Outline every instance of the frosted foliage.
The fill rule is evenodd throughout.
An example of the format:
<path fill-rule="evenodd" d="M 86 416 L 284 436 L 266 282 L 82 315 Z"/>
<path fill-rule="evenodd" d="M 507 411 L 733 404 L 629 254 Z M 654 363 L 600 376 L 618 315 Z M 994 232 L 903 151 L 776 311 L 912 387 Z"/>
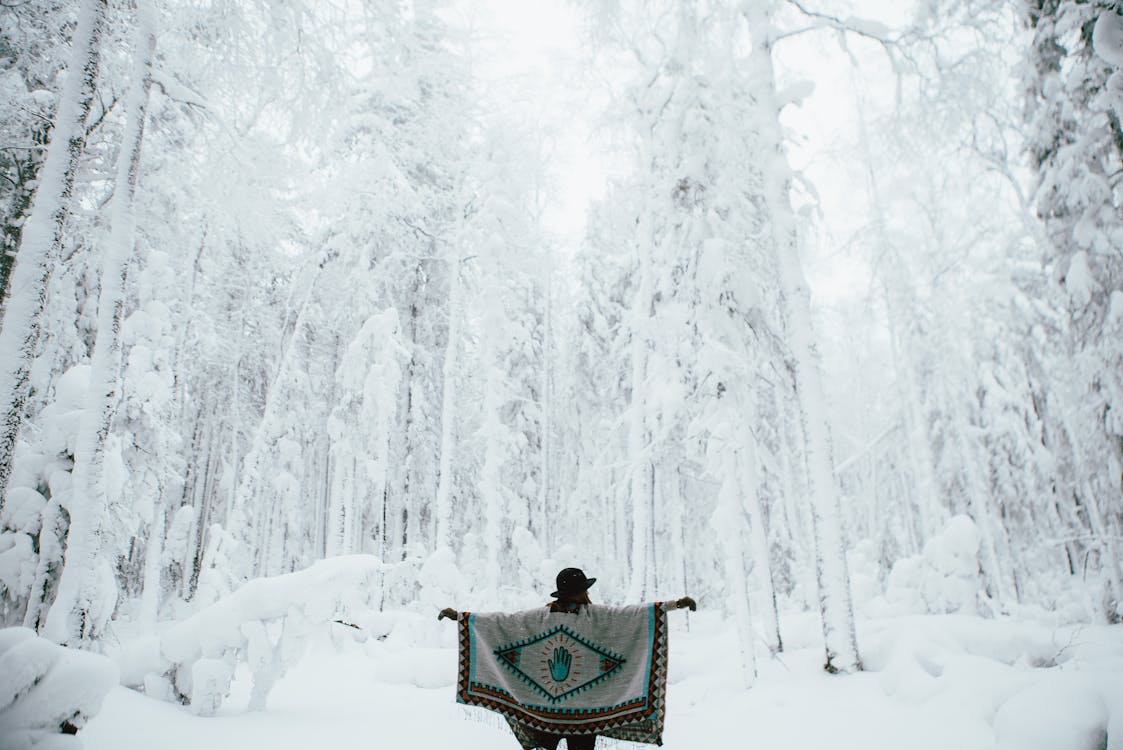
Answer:
<path fill-rule="evenodd" d="M 1096 20 L 1092 35 L 1092 41 L 1095 52 L 1104 61 L 1119 69 L 1123 69 L 1123 15 L 1105 9 Z"/>
<path fill-rule="evenodd" d="M 419 600 L 429 608 L 438 611 L 452 601 L 463 601 L 470 590 L 451 550 L 436 550 L 425 560 L 418 573 L 418 582 L 421 588 Z"/>
<path fill-rule="evenodd" d="M 1088 265 L 1087 252 L 1082 251 L 1075 254 L 1071 259 L 1068 271 L 1065 276 L 1065 286 L 1075 305 L 1084 306 L 1091 300 L 1096 285 Z"/>
<path fill-rule="evenodd" d="M 1105 97 L 1107 106 L 1114 110 L 1117 117 L 1123 118 L 1123 67 L 1115 71 L 1106 82 L 1104 88 L 1103 96 Z"/>
<path fill-rule="evenodd" d="M 5 749 L 19 750 L 59 746 L 82 747 L 79 741 L 69 738 L 69 745 L 60 745 L 56 737 L 66 729 L 81 728 L 100 710 L 104 697 L 118 682 L 118 670 L 108 658 L 94 653 L 66 649 L 35 635 L 34 631 L 24 628 L 0 629 L 0 738 Z"/>
<path fill-rule="evenodd" d="M 13 598 L 30 589 L 36 569 L 37 557 L 32 544 L 32 537 L 25 533 L 15 532 L 2 532 L 0 536 L 0 591 Z"/>
<path fill-rule="evenodd" d="M 32 535 L 39 533 L 41 522 L 41 514 L 47 502 L 40 492 L 28 487 L 16 486 L 9 490 L 3 506 L 0 510 L 0 523 L 6 528 Z"/>
<path fill-rule="evenodd" d="M 887 582 L 886 597 L 891 603 L 913 611 L 936 613 L 975 613 L 977 606 L 980 535 L 977 526 L 969 517 L 960 515 L 951 518 L 940 533 L 925 544 L 921 555 L 900 560 L 893 567 Z"/>

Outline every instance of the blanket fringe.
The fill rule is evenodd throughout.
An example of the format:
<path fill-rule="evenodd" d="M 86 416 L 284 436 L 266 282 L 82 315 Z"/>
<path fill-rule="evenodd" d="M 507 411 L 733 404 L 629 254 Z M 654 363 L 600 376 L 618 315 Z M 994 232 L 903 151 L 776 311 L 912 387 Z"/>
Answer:
<path fill-rule="evenodd" d="M 511 731 L 507 721 L 502 715 L 488 710 L 471 706 L 460 705 L 460 720 L 482 725 L 501 733 L 510 735 Z M 597 750 L 638 750 L 647 746 L 642 743 L 638 743 L 621 740 L 598 735 L 596 743 Z"/>
<path fill-rule="evenodd" d="M 460 710 L 461 720 L 482 725 L 504 733 L 511 733 L 506 719 L 502 715 L 482 708 L 472 707 L 461 705 Z"/>

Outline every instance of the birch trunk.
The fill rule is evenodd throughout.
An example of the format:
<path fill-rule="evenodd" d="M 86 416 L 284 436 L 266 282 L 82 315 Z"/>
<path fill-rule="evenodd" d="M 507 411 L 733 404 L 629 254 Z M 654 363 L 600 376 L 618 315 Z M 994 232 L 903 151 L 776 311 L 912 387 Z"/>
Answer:
<path fill-rule="evenodd" d="M 75 453 L 74 489 L 64 564 L 55 601 L 48 613 L 45 634 L 59 643 L 90 643 L 113 614 L 98 603 L 107 599 L 108 592 L 99 592 L 97 587 L 107 585 L 98 573 L 103 561 L 101 532 L 111 504 L 104 483 L 104 464 L 109 434 L 118 399 L 121 356 L 120 331 L 128 266 L 133 256 L 135 228 L 134 201 L 150 83 L 150 67 L 155 48 L 155 33 L 147 7 L 141 3 L 137 9 L 136 34 L 131 85 L 125 99 L 125 124 L 117 162 L 110 236 L 105 252 L 98 303 L 98 324 L 91 360 L 89 389 Z"/>
<path fill-rule="evenodd" d="M 61 253 L 77 167 L 85 144 L 85 122 L 94 97 L 98 71 L 100 42 L 105 22 L 107 0 L 83 0 L 78 11 L 67 77 L 63 86 L 44 163 L 38 176 L 39 184 L 23 230 L 3 308 L 3 320 L 0 326 L 0 409 L 4 410 L 0 420 L 0 494 L 5 494 L 12 467 L 14 447 L 22 423 L 30 387 L 29 374 L 38 339 L 38 331 L 51 269 Z"/>
<path fill-rule="evenodd" d="M 852 601 L 840 519 L 838 492 L 835 483 L 830 435 L 809 306 L 809 291 L 800 265 L 795 218 L 790 205 L 789 182 L 791 170 L 783 153 L 783 143 L 779 119 L 780 105 L 775 94 L 775 76 L 771 55 L 773 32 L 771 20 L 772 2 L 761 0 L 743 5 L 752 40 L 751 64 L 761 88 L 760 96 L 765 199 L 769 213 L 780 284 L 786 306 L 792 363 L 800 419 L 806 439 L 809 490 L 811 494 L 818 588 L 826 655 L 825 669 L 830 672 L 852 672 L 862 669 L 856 642 Z"/>

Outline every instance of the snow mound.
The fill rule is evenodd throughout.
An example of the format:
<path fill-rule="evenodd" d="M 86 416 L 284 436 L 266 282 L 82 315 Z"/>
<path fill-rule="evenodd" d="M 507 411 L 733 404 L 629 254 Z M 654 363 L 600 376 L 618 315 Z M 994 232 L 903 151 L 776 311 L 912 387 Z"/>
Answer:
<path fill-rule="evenodd" d="M 1087 750 L 1118 747 L 1111 738 L 1123 738 L 1123 641 L 1112 628 L 1063 627 L 1054 628 L 1002 618 L 990 619 L 959 615 L 909 617 L 866 623 L 861 634 L 866 672 L 875 674 L 885 694 L 926 711 L 950 711 L 966 724 L 991 727 L 996 750 Z"/>
<path fill-rule="evenodd" d="M 52 748 L 80 748 L 82 742 L 72 735 L 100 710 L 104 698 L 118 682 L 118 672 L 110 660 L 100 655 L 64 648 L 37 636 L 32 630 L 25 628 L 0 629 L 0 746 L 7 750 L 48 750 Z"/>
<path fill-rule="evenodd" d="M 950 519 L 942 531 L 926 543 L 920 555 L 898 561 L 893 567 L 888 580 L 886 595 L 887 600 L 905 611 L 938 614 L 961 612 L 974 613 L 979 589 L 978 568 L 979 532 L 973 521 L 966 516 L 960 515 Z"/>
<path fill-rule="evenodd" d="M 1023 690 L 1005 702 L 997 712 L 994 723 L 995 734 L 998 739 L 996 750 L 1084 750 L 1108 747 L 1108 732 L 1109 710 L 1099 690 L 1080 675 L 1060 675 Z"/>
<path fill-rule="evenodd" d="M 249 707 L 253 710 L 263 709 L 269 692 L 288 667 L 303 656 L 308 635 L 317 627 L 340 621 L 351 623 L 362 620 L 386 582 L 400 575 L 400 566 L 387 565 L 373 555 L 353 555 L 324 559 L 306 569 L 269 578 L 253 579 L 227 596 L 168 629 L 160 637 L 158 653 L 129 652 L 129 684 L 143 683 L 145 690 L 157 698 L 171 694 L 199 715 L 214 715 L 228 696 L 237 664 L 246 663 L 254 675 Z"/>

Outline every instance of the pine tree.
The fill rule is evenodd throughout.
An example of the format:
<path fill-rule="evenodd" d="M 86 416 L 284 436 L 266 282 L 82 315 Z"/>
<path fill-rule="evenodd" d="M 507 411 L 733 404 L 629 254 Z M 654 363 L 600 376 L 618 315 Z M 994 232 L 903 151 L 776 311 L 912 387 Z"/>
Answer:
<path fill-rule="evenodd" d="M 1109 619 L 1117 620 L 1123 596 L 1123 560 L 1118 545 L 1123 475 L 1123 262 L 1117 249 L 1123 244 L 1123 128 L 1117 102 L 1113 104 L 1111 80 L 1117 80 L 1118 50 L 1102 41 L 1107 27 L 1117 28 L 1123 5 L 1114 1 L 1040 0 L 1029 5 L 1028 19 L 1032 32 L 1026 116 L 1030 128 L 1028 150 L 1037 175 L 1036 210 L 1044 223 L 1051 254 L 1044 262 L 1053 282 L 1050 292 L 1067 314 L 1067 326 L 1058 342 L 1060 358 L 1071 372 L 1064 409 L 1071 413 L 1069 439 L 1077 455 L 1071 499 L 1092 528 L 1108 588 L 1104 610 Z M 1055 382 L 1065 383 L 1066 375 L 1058 371 Z"/>

